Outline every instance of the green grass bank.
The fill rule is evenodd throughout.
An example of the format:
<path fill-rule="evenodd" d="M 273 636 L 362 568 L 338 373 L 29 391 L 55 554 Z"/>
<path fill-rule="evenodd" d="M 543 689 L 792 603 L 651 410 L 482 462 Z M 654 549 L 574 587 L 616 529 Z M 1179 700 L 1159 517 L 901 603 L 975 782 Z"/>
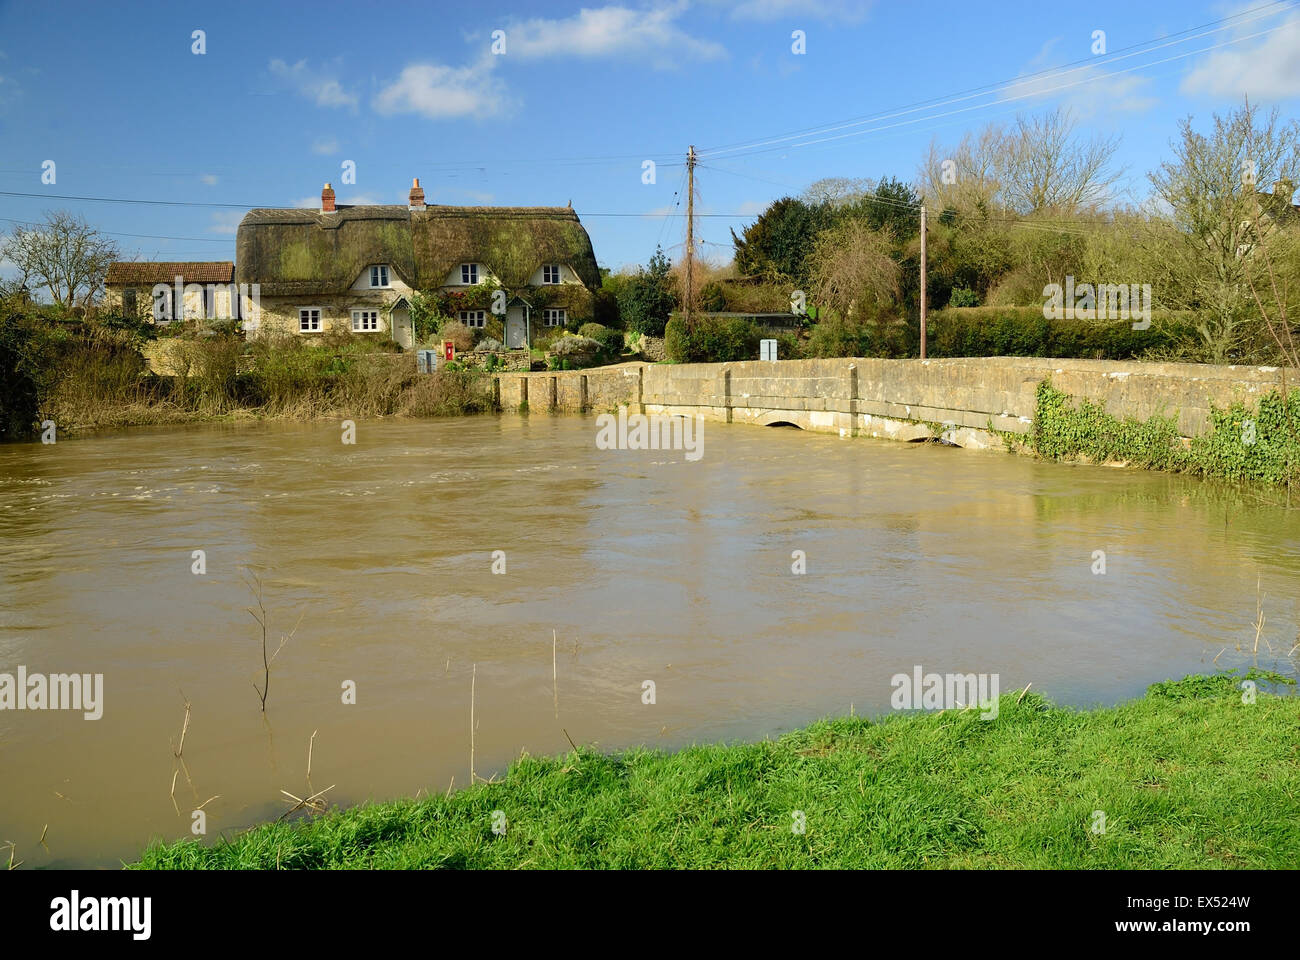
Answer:
<path fill-rule="evenodd" d="M 500 781 L 425 799 L 369 804 L 304 820 L 263 825 L 208 845 L 192 840 L 152 845 L 132 869 L 529 868 L 1294 868 L 1300 861 L 1300 698 L 1261 692 L 1246 704 L 1239 675 L 1221 674 L 1153 685 L 1143 698 L 1111 708 L 1077 711 L 1054 706 L 1031 690 L 1002 696 L 997 718 L 985 720 L 971 711 L 824 720 L 780 738 L 751 744 L 695 746 L 672 753 L 637 749 L 608 756 L 585 747 L 556 758 L 520 757 Z M 493 832 L 495 810 L 506 816 L 504 833 Z"/>

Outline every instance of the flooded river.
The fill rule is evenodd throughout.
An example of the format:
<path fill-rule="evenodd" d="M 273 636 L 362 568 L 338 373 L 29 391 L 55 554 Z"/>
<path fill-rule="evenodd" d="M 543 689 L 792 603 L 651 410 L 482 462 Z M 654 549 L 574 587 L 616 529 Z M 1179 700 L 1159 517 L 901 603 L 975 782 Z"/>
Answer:
<path fill-rule="evenodd" d="M 519 752 L 561 753 L 572 740 L 606 749 L 765 737 L 829 714 L 887 712 L 893 674 L 925 671 L 998 674 L 1002 693 L 1027 685 L 1061 703 L 1085 706 L 1137 697 L 1152 681 L 1252 663 L 1292 672 L 1300 609 L 1300 516 L 1196 481 L 1145 472 L 1039 463 L 1026 458 L 756 427 L 706 424 L 702 456 L 597 449 L 594 418 L 501 416 L 418 422 L 358 422 L 355 445 L 343 445 L 339 424 L 203 425 L 0 448 L 0 674 L 103 674 L 102 717 L 69 710 L 0 710 L 0 842 L 13 840 L 25 866 L 116 866 L 153 838 L 189 836 L 194 809 L 203 804 L 208 837 L 280 815 L 290 806 L 281 790 L 345 805 L 468 784 L 472 685 L 476 773 L 498 776 Z M 261 710 L 262 642 L 249 583 L 259 579 L 274 654 L 265 714 Z M 1257 602 L 1267 618 L 1255 654 Z M 189 700 L 182 762 L 174 757 Z"/>

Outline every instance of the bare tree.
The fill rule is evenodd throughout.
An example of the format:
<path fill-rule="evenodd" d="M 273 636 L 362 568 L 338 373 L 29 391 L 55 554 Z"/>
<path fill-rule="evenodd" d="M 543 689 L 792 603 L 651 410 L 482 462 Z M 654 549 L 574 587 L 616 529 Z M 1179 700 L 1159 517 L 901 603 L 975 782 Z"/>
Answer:
<path fill-rule="evenodd" d="M 119 258 L 118 247 L 87 224 L 85 220 L 65 210 L 46 214 L 44 223 L 34 227 L 16 226 L 0 246 L 0 255 L 12 262 L 23 276 L 37 279 L 48 290 L 52 301 L 64 307 L 86 306 L 101 288 L 110 263 Z"/>
<path fill-rule="evenodd" d="M 1167 258 L 1183 298 L 1199 312 L 1198 328 L 1214 362 L 1223 362 L 1264 317 L 1251 287 L 1261 280 L 1260 272 L 1273 262 L 1259 256 L 1261 245 L 1285 243 L 1287 232 L 1273 229 L 1273 215 L 1263 208 L 1256 183 L 1295 182 L 1300 169 L 1300 123 L 1282 123 L 1277 109 L 1264 116 L 1248 102 L 1224 116 L 1213 115 L 1213 132 L 1208 136 L 1195 132 L 1189 118 L 1181 123 L 1181 138 L 1173 146 L 1175 155 L 1149 176 L 1157 198 L 1171 213 L 1177 232 Z M 1290 217 L 1290 196 L 1276 206 Z"/>
<path fill-rule="evenodd" d="M 992 207 L 1001 191 L 998 173 L 998 161 L 1005 135 L 1001 127 L 991 124 L 976 133 L 967 132 L 955 147 L 946 148 L 933 141 L 919 171 L 917 187 L 927 204 L 939 212 L 949 208 L 962 212 L 985 211 Z"/>
<path fill-rule="evenodd" d="M 845 319 L 860 319 L 879 314 L 880 310 L 895 303 L 901 295 L 901 268 L 892 255 L 893 237 L 888 229 L 875 230 L 861 220 L 852 219 L 821 234 L 815 243 L 811 259 L 811 295 L 814 300 L 829 307 Z"/>
<path fill-rule="evenodd" d="M 1024 215 L 1051 211 L 1072 214 L 1094 206 L 1105 200 L 1123 172 L 1110 166 L 1120 141 L 1118 137 L 1097 136 L 1085 138 L 1076 135 L 1077 122 L 1071 112 L 1059 109 L 1033 117 L 1019 116 L 1011 130 L 1004 136 L 997 155 L 997 170 L 1001 188 L 1001 201 L 1007 208 Z"/>
<path fill-rule="evenodd" d="M 802 199 L 813 204 L 825 203 L 835 207 L 845 206 L 870 194 L 875 189 L 876 183 L 868 178 L 827 177 L 813 182 L 804 192 Z"/>

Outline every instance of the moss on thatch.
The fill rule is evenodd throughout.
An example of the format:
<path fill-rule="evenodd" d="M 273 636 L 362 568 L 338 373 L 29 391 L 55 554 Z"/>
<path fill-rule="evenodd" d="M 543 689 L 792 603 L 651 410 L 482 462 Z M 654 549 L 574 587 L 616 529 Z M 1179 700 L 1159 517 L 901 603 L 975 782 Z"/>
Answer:
<path fill-rule="evenodd" d="M 253 209 L 242 220 L 237 233 L 236 277 L 239 282 L 260 283 L 262 294 L 270 296 L 339 293 L 347 290 L 367 266 L 377 263 L 389 264 L 405 282 L 414 285 L 416 271 L 411 245 L 408 210 L 400 206 L 346 206 L 329 215 L 302 209 Z"/>
<path fill-rule="evenodd" d="M 512 289 L 524 288 L 543 263 L 569 264 L 588 288 L 599 287 L 599 274 L 590 240 L 576 214 L 570 208 L 480 207 L 433 206 L 413 212 L 402 206 L 353 206 L 325 215 L 313 210 L 255 209 L 243 218 L 237 234 L 237 280 L 260 284 L 263 295 L 286 296 L 345 292 L 369 264 L 388 263 L 409 286 L 422 290 L 441 286 L 458 263 L 478 262 Z"/>
<path fill-rule="evenodd" d="M 460 262 L 480 262 L 493 272 L 506 286 L 517 289 L 527 285 L 534 272 L 546 263 L 560 263 L 570 265 L 588 288 L 599 287 L 600 278 L 590 240 L 574 211 L 568 208 L 431 207 L 412 214 L 415 253 L 422 277 L 428 286 L 439 285 Z"/>

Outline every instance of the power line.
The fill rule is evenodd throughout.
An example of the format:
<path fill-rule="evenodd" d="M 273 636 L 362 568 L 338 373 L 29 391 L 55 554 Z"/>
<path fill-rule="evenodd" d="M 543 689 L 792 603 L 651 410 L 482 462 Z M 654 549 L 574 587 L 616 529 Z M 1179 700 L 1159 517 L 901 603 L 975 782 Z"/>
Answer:
<path fill-rule="evenodd" d="M 0 191 L 0 196 L 46 199 L 145 205 L 216 208 L 251 209 L 259 205 L 213 202 L 128 199 L 90 196 L 82 196 L 4 191 Z"/>
<path fill-rule="evenodd" d="M 130 233 L 124 233 L 104 230 L 99 232 L 108 235 L 136 238 L 217 243 L 234 243 L 234 238 L 223 239 L 154 235 L 145 235 Z M 0 217 L 0 221 L 18 224 L 22 226 L 36 227 L 42 225 L 34 221 L 23 221 L 10 218 Z"/>
<path fill-rule="evenodd" d="M 1039 97 L 1049 93 L 1112 78 L 1147 67 L 1156 66 L 1215 50 L 1274 32 L 1285 25 L 1280 26 L 1219 44 L 1130 68 L 1087 78 L 1083 80 L 1005 98 L 924 117 L 888 124 L 868 130 L 863 130 L 796 143 L 785 144 L 734 154 L 734 156 L 748 156 L 780 150 L 800 148 L 879 132 L 885 130 L 986 108 L 992 106 Z"/>
<path fill-rule="evenodd" d="M 738 156 L 771 151 L 750 149 L 802 138 L 820 133 L 827 133 L 880 120 L 891 119 L 930 108 L 944 106 L 972 99 L 985 91 L 1020 87 L 1037 77 L 1054 75 L 1059 78 L 1097 64 L 1098 61 L 1087 59 L 1075 62 L 1087 65 L 1068 70 L 1061 68 L 1053 68 L 1016 78 L 975 88 L 969 91 L 947 97 L 932 98 L 891 112 L 886 111 L 861 117 L 808 128 L 768 139 L 728 146 L 707 148 L 701 152 L 708 159 L 730 153 Z M 1099 62 L 1104 66 L 1144 53 L 1148 53 L 1240 25 L 1229 21 L 1239 20 L 1243 23 L 1275 15 L 1287 9 L 1292 9 L 1295 5 L 1285 0 L 1279 0 L 1236 15 L 1188 29 L 1172 35 L 1177 36 L 1217 24 L 1226 24 L 1202 33 L 1159 44 L 1154 40 L 1123 48 L 1114 55 Z M 1280 29 L 1284 24 L 1260 32 L 1194 51 L 1115 72 L 1086 78 L 1080 81 L 1019 96 L 990 102 L 936 116 L 944 116 L 1042 95 L 1053 91 L 1111 78 L 1134 70 L 1157 65 L 1216 49 L 1220 47 L 1242 42 Z M 860 133 L 867 133 L 936 118 L 927 117 L 899 124 L 893 124 Z M 789 144 L 792 148 L 839 138 L 826 138 L 805 143 Z M 1150 47 L 1133 53 L 1123 53 L 1135 47 Z M 1268 8 L 1279 7 L 1273 11 Z"/>

